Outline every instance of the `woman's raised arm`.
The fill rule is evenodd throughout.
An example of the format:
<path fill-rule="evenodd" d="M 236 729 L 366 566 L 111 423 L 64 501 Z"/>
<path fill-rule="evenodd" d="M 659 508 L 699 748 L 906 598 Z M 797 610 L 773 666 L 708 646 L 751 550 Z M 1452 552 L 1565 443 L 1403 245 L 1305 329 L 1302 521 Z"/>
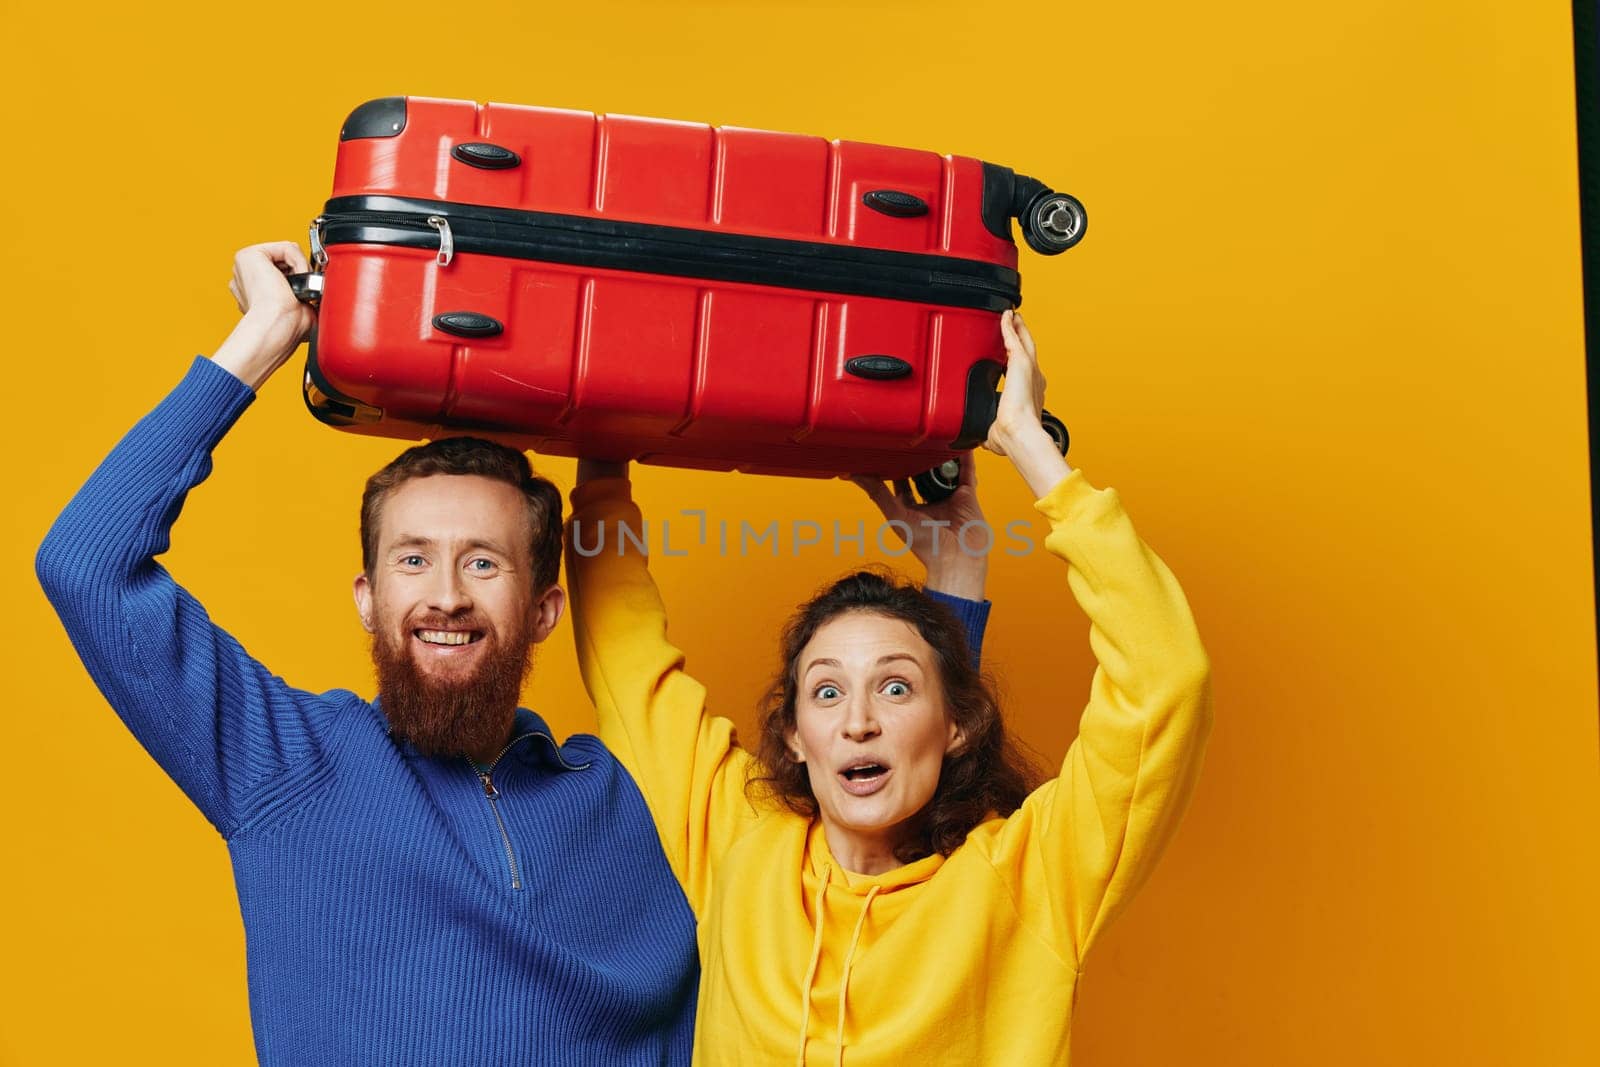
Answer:
<path fill-rule="evenodd" d="M 632 498 L 625 465 L 581 461 L 567 529 L 567 575 L 578 658 L 583 681 L 598 712 L 599 736 L 630 772 L 644 795 L 670 863 L 697 915 L 709 899 L 714 867 L 722 854 L 756 814 L 743 792 L 750 757 L 735 741 L 732 722 L 706 712 L 704 687 L 684 671 L 684 654 L 668 640 L 665 608 L 639 545 L 645 541 L 642 517 Z"/>
<path fill-rule="evenodd" d="M 1169 569 L 1139 538 L 1114 489 L 1096 490 L 1068 467 L 1039 423 L 1044 384 L 1025 324 L 1004 322 L 1010 361 L 999 415 L 988 446 L 1011 459 L 1039 499 L 1036 506 L 1052 524 L 1045 547 L 1068 564 L 1068 585 L 1090 621 L 1090 644 L 1098 663 L 1078 731 L 1057 778 L 1037 789 L 1007 821 L 975 836 L 1027 912 L 1046 928 L 1040 932 L 1078 963 L 1107 923 L 1147 877 L 1174 832 L 1194 786 L 1211 724 L 1209 664 L 1184 594 Z"/>

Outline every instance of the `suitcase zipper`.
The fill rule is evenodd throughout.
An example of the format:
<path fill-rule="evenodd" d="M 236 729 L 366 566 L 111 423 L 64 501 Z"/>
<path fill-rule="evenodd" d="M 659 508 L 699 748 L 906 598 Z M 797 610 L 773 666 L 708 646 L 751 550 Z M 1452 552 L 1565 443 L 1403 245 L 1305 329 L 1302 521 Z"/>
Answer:
<path fill-rule="evenodd" d="M 454 246 L 453 233 L 447 218 L 437 215 L 429 215 L 425 221 L 431 227 L 438 231 L 439 249 L 437 255 L 437 262 L 442 266 L 447 266 L 452 262 L 454 254 Z"/>
<path fill-rule="evenodd" d="M 776 238 L 758 237 L 606 219 L 382 196 L 362 196 L 331 199 L 313 228 L 323 246 L 360 243 L 433 249 L 445 265 L 455 253 L 472 253 L 545 262 L 912 301 L 920 303 L 1001 311 L 1021 304 L 1020 277 L 1013 269 L 977 260 Z"/>

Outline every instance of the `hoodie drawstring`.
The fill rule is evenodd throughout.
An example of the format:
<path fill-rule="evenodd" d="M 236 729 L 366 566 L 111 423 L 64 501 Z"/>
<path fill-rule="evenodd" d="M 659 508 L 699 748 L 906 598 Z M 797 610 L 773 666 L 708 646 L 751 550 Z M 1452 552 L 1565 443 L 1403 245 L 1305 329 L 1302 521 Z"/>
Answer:
<path fill-rule="evenodd" d="M 831 877 L 831 864 L 824 864 L 814 899 L 814 911 L 815 930 L 811 956 L 803 986 L 802 1011 L 797 1062 L 797 1067 L 805 1067 L 805 1054 L 811 1004 L 811 990 L 820 957 L 824 931 L 823 912 L 826 891 Z"/>
<path fill-rule="evenodd" d="M 836 1034 L 837 1046 L 836 1067 L 843 1067 L 844 1046 L 843 1033 L 848 985 L 853 959 L 870 906 L 881 887 L 875 885 L 870 888 L 863 904 L 862 910 L 854 929 L 851 940 L 844 959 L 840 985 L 838 1015 Z"/>
<path fill-rule="evenodd" d="M 807 1039 L 811 1006 L 811 991 L 820 959 L 824 933 L 824 912 L 826 895 L 831 879 L 831 864 L 824 864 L 815 895 L 813 908 L 815 929 L 811 956 L 803 985 L 802 1012 L 797 1059 L 797 1067 L 805 1067 Z M 844 1051 L 843 1032 L 848 984 L 854 957 L 870 906 L 879 891 L 880 886 L 872 886 L 865 897 L 861 914 L 855 926 L 842 966 L 836 1034 L 836 1065 L 842 1067 Z"/>

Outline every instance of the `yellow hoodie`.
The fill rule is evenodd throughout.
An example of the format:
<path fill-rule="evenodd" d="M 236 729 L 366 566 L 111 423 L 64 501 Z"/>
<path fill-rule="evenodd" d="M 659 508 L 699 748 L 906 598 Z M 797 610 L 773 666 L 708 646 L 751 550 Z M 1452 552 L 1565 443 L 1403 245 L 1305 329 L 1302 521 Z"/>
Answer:
<path fill-rule="evenodd" d="M 1208 664 L 1183 594 L 1167 568 L 1137 537 L 1114 490 L 1094 490 L 1076 470 L 1035 505 L 1052 523 L 1045 547 L 1069 563 L 1068 584 L 1091 621 L 1090 644 L 1099 662 L 1078 734 L 1057 777 L 1038 788 L 1010 818 L 990 818 L 948 857 L 933 855 L 875 877 L 845 872 L 832 857 L 820 825 L 744 789 L 754 758 L 737 745 L 731 721 L 706 713 L 704 688 L 683 671 L 683 654 L 667 641 L 665 609 L 641 555 L 630 542 L 619 557 L 618 525 L 642 528 L 626 479 L 591 481 L 573 491 L 573 517 L 590 547 L 605 524 L 605 550 L 586 559 L 569 548 L 567 566 L 580 668 L 599 715 L 600 736 L 634 776 L 657 825 L 666 854 L 697 917 L 702 970 L 694 1062 L 711 1067 L 778 1064 L 916 1067 L 939 1064 L 1027 1066 L 1068 1063 L 1072 1007 L 1084 956 L 1109 920 L 1144 880 L 1176 827 L 1196 777 L 1210 724 Z"/>

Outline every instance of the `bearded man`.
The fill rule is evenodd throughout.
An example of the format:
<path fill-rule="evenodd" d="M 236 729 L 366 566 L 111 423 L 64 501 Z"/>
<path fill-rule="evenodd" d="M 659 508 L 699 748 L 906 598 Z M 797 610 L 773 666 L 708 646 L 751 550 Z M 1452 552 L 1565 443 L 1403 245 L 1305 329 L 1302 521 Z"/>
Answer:
<path fill-rule="evenodd" d="M 297 245 L 282 243 L 249 247 L 236 255 L 232 288 L 244 316 L 211 360 L 197 359 L 177 387 L 117 445 L 58 519 L 37 555 L 37 573 L 90 673 L 126 725 L 228 841 L 245 929 L 251 1017 L 262 1064 L 454 1064 L 651 1065 L 689 1062 L 697 975 L 694 921 L 665 857 L 638 788 L 596 738 L 579 735 L 559 744 L 539 717 L 516 706 L 533 645 L 547 638 L 561 616 L 559 495 L 516 451 L 482 441 L 451 438 L 408 450 L 369 481 L 360 513 L 364 572 L 354 580 L 357 609 L 372 638 L 380 700 L 341 690 L 316 694 L 292 688 L 247 654 L 157 562 L 187 492 L 209 475 L 211 450 L 313 327 L 314 313 L 294 300 L 283 273 L 309 269 Z"/>

